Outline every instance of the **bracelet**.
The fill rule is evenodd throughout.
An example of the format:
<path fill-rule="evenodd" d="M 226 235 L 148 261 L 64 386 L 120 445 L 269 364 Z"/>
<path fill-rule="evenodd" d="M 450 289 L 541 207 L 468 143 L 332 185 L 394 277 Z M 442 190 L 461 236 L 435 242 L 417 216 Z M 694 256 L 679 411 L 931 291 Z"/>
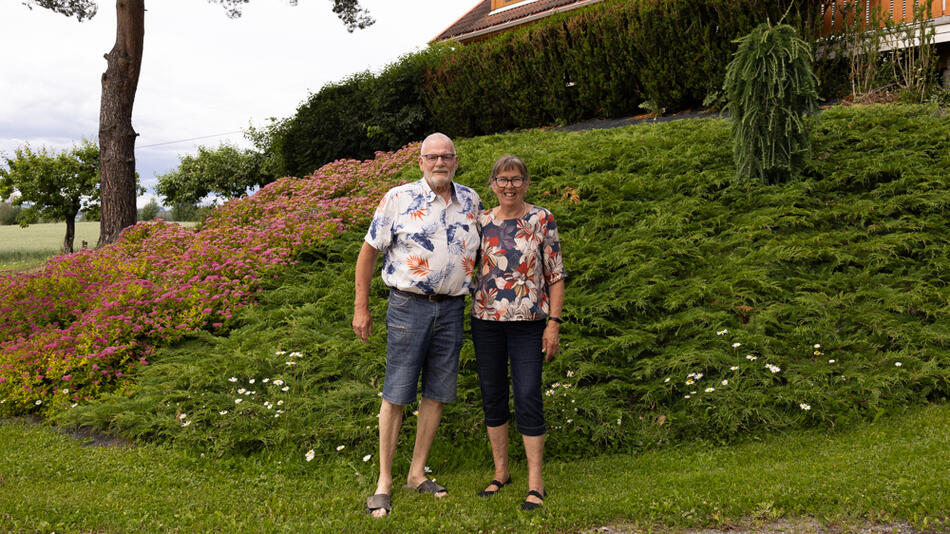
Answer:
<path fill-rule="evenodd" d="M 549 316 L 548 319 L 549 321 L 553 321 L 559 324 L 561 324 L 564 322 L 561 317 L 557 317 Z"/>

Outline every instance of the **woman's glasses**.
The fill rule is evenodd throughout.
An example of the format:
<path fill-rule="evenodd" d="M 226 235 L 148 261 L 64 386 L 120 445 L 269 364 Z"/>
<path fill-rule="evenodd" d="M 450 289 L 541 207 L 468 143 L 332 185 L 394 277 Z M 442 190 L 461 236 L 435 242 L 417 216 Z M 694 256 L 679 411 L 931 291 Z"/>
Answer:
<path fill-rule="evenodd" d="M 517 177 L 492 177 L 492 181 L 500 186 L 505 187 L 510 185 L 516 187 L 520 187 L 524 182 L 524 178 L 519 176 Z"/>

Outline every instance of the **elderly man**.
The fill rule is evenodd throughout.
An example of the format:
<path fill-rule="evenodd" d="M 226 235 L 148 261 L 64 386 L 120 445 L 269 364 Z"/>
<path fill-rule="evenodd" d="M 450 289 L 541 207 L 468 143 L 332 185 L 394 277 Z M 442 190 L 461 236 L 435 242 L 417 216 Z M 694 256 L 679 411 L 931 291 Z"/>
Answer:
<path fill-rule="evenodd" d="M 422 398 L 419 405 L 416 439 L 406 486 L 443 498 L 448 491 L 425 476 L 424 467 L 445 403 L 455 401 L 459 353 L 463 332 L 464 298 L 469 292 L 479 239 L 474 220 L 481 208 L 480 198 L 473 190 L 452 182 L 458 165 L 454 143 L 445 134 L 433 133 L 422 144 L 419 165 L 424 177 L 420 180 L 391 189 L 378 205 L 356 264 L 353 330 L 366 343 L 371 334 L 372 320 L 369 310 L 369 289 L 379 253 L 383 252 L 382 279 L 390 289 L 386 323 L 388 331 L 386 369 L 379 420 L 380 446 L 379 452 L 380 470 L 375 494 L 366 501 L 366 511 L 377 517 L 387 516 L 391 510 L 392 464 L 405 406 L 416 400 L 418 382 L 421 374 Z"/>

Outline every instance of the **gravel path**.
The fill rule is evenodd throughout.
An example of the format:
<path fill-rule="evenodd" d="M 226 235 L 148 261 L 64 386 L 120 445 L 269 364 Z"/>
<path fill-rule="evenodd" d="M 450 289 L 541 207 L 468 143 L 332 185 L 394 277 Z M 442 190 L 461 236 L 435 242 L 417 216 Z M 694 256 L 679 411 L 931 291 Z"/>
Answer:
<path fill-rule="evenodd" d="M 922 533 L 909 524 L 904 522 L 881 524 L 859 523 L 833 523 L 827 524 L 812 518 L 799 518 L 795 519 L 783 519 L 771 521 L 749 521 L 720 529 L 678 529 L 646 528 L 633 525 L 618 524 L 582 531 L 582 534 L 638 534 L 642 533 L 665 534 L 845 534 L 918 534 Z"/>
<path fill-rule="evenodd" d="M 720 116 L 720 112 L 686 110 L 681 112 L 668 115 L 661 116 L 654 119 L 650 114 L 644 114 L 630 117 L 611 119 L 594 119 L 559 127 L 551 128 L 551 130 L 558 131 L 576 132 L 580 131 L 612 128 L 634 124 L 647 123 L 660 123 L 683 119 Z M 721 116 L 728 116 L 724 111 Z"/>

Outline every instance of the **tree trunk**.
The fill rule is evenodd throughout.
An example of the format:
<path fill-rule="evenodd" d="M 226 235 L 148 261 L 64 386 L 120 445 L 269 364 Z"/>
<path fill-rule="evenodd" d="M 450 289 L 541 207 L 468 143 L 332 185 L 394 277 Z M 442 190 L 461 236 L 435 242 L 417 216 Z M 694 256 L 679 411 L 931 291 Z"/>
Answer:
<path fill-rule="evenodd" d="M 76 215 L 75 213 L 71 216 L 66 216 L 66 234 L 64 240 L 62 252 L 65 253 L 72 253 L 74 249 L 75 223 Z"/>
<path fill-rule="evenodd" d="M 116 0 L 117 38 L 113 49 L 106 55 L 107 69 L 102 78 L 102 86 L 99 135 L 100 159 L 100 190 L 101 206 L 99 247 L 113 243 L 123 229 L 136 223 L 136 198 L 134 144 L 137 135 L 132 127 L 131 118 L 142 58 L 144 34 L 144 0 Z"/>

